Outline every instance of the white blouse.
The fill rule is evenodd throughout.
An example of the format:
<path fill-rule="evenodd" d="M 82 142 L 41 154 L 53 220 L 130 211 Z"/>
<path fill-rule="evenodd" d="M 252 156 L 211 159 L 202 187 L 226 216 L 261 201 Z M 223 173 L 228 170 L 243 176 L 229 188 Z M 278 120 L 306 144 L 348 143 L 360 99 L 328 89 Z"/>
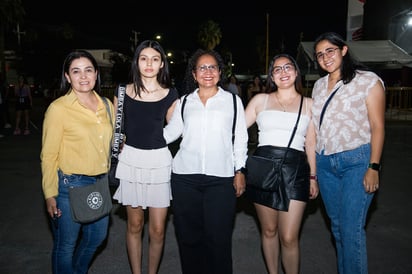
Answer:
<path fill-rule="evenodd" d="M 202 174 L 223 177 L 230 177 L 234 175 L 234 170 L 244 167 L 247 156 L 248 146 L 248 136 L 243 105 L 240 97 L 236 95 L 237 109 L 234 144 L 232 144 L 232 128 L 234 111 L 232 93 L 219 88 L 217 94 L 207 100 L 206 105 L 203 105 L 198 95 L 198 89 L 187 95 L 187 100 L 184 109 L 184 121 L 182 120 L 181 105 L 182 98 L 177 103 L 171 119 L 168 124 L 164 129 L 164 137 L 167 143 L 170 143 L 182 136 L 180 146 L 173 160 L 173 172 L 179 174 Z"/>

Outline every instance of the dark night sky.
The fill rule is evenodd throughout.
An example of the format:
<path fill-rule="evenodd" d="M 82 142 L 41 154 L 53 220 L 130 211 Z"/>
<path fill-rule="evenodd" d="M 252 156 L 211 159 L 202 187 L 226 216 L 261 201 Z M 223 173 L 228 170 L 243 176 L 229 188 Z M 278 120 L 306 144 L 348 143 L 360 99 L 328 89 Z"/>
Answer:
<path fill-rule="evenodd" d="M 245 71 L 253 60 L 257 58 L 256 47 L 257 41 L 265 41 L 266 33 L 266 14 L 269 14 L 269 40 L 271 49 L 279 49 L 283 40 L 286 52 L 295 55 L 299 40 L 300 33 L 303 32 L 303 41 L 311 41 L 319 34 L 325 31 L 336 31 L 345 36 L 347 9 L 347 2 L 341 0 L 337 1 L 319 0 L 307 1 L 303 4 L 293 1 L 285 1 L 281 4 L 274 0 L 270 1 L 256 0 L 246 4 L 240 4 L 239 0 L 233 4 L 221 1 L 216 3 L 212 1 L 197 1 L 185 6 L 173 2 L 163 4 L 159 1 L 147 1 L 141 6 L 142 1 L 110 1 L 110 4 L 104 4 L 104 1 L 47 1 L 22 0 L 26 13 L 26 24 L 38 24 L 52 28 L 67 23 L 73 26 L 79 38 L 75 46 L 79 48 L 93 48 L 128 49 L 131 44 L 130 40 L 133 30 L 140 32 L 139 40 L 150 39 L 158 32 L 163 36 L 162 44 L 166 50 L 171 49 L 187 50 L 190 54 L 197 46 L 197 34 L 200 23 L 211 19 L 219 24 L 222 32 L 222 41 L 216 50 L 229 49 L 233 54 L 233 61 L 240 70 Z M 223 5 L 231 7 L 225 9 Z"/>

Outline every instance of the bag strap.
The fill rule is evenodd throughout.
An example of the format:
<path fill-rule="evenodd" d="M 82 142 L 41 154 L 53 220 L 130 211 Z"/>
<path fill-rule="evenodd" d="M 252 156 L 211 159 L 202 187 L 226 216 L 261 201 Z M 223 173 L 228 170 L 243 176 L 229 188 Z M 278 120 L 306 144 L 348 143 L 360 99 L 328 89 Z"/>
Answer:
<path fill-rule="evenodd" d="M 284 155 L 282 162 L 285 160 L 286 156 L 293 139 L 294 139 L 295 134 L 297 129 L 301 114 L 302 108 L 304 98 L 305 97 L 301 95 L 301 98 L 300 105 L 296 122 L 294 127 L 288 144 L 287 149 Z"/>
<path fill-rule="evenodd" d="M 107 112 L 110 120 L 110 123 L 113 127 L 113 122 L 112 115 L 109 105 L 108 101 L 109 99 L 105 97 L 102 97 L 102 99 L 105 105 L 106 109 Z M 109 167 L 110 165 L 110 156 L 109 158 Z M 112 137 L 112 143 L 113 141 L 113 135 Z M 110 148 L 109 153 L 111 150 Z"/>
<path fill-rule="evenodd" d="M 237 103 L 236 96 L 233 92 L 232 95 L 234 108 L 234 112 L 232 126 L 232 144 L 234 144 L 235 136 L 236 121 L 237 115 Z"/>
<path fill-rule="evenodd" d="M 110 122 L 113 126 L 113 122 L 110 108 L 108 102 L 108 98 L 104 97 L 102 97 L 102 99 L 105 105 L 107 113 L 108 113 L 110 121 Z"/>
<path fill-rule="evenodd" d="M 237 103 L 236 96 L 234 93 L 230 93 L 232 94 L 234 109 L 234 113 L 232 127 L 232 144 L 234 144 L 235 136 L 236 121 L 237 113 Z M 183 98 L 181 110 L 181 115 L 183 122 L 184 120 L 184 116 L 183 116 L 185 104 L 186 104 L 187 98 L 188 95 L 184 95 Z"/>
<path fill-rule="evenodd" d="M 124 99 L 126 88 L 127 87 L 123 84 L 122 84 L 118 86 L 118 102 L 116 111 L 116 115 L 114 133 L 113 138 L 112 153 L 112 157 L 117 158 L 120 151 L 120 143 L 123 139 L 122 129 L 123 119 L 123 113 Z"/>
<path fill-rule="evenodd" d="M 187 94 L 183 96 L 183 98 L 181 110 L 181 115 L 182 121 L 184 121 L 184 117 L 183 112 L 184 114 L 184 109 L 187 99 L 188 94 Z"/>
<path fill-rule="evenodd" d="M 332 93 L 331 93 L 329 97 L 325 103 L 323 107 L 320 115 L 319 128 L 319 130 L 322 123 L 324 115 L 325 112 L 328 105 L 333 97 L 339 89 L 342 86 L 337 87 Z"/>

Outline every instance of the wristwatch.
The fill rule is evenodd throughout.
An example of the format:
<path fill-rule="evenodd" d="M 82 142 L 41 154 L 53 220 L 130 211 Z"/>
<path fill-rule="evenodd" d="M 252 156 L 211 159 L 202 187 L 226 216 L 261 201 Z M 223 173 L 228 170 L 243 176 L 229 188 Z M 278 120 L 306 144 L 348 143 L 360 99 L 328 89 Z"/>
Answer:
<path fill-rule="evenodd" d="M 378 171 L 382 170 L 381 169 L 381 164 L 377 163 L 369 163 L 368 168 Z"/>
<path fill-rule="evenodd" d="M 246 175 L 247 171 L 248 170 L 244 167 L 241 168 L 236 170 L 235 173 L 241 173 L 245 175 Z"/>

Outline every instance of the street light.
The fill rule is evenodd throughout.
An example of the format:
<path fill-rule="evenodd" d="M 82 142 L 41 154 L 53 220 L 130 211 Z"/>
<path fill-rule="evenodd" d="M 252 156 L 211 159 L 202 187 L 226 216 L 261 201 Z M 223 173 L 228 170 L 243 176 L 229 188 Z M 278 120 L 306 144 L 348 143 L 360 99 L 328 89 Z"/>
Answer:
<path fill-rule="evenodd" d="M 410 54 L 412 51 L 412 44 L 410 43 L 412 36 L 412 8 L 403 11 L 395 15 L 390 18 L 389 33 L 389 39 L 393 41 L 404 50 Z"/>

